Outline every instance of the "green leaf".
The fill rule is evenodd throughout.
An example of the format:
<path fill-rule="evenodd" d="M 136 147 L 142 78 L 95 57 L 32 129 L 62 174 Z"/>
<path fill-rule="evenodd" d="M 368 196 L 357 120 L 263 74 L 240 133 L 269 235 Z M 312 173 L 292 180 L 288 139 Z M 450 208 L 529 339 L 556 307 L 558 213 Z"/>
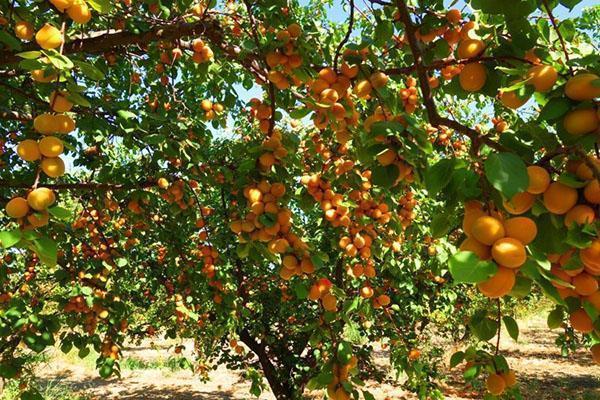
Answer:
<path fill-rule="evenodd" d="M 502 318 L 505 326 L 509 334 L 514 341 L 518 341 L 519 332 L 519 328 L 517 322 L 510 316 L 505 316 Z"/>
<path fill-rule="evenodd" d="M 467 251 L 460 251 L 452 256 L 449 260 L 449 268 L 455 282 L 462 283 L 477 283 L 485 281 L 497 271 L 497 266 L 494 262 L 480 260 L 475 253 Z"/>
<path fill-rule="evenodd" d="M 455 367 L 464 361 L 465 357 L 465 353 L 461 351 L 458 351 L 453 354 L 450 359 L 450 368 L 454 368 Z"/>
<path fill-rule="evenodd" d="M 487 317 L 476 320 L 472 319 L 469 325 L 473 333 L 476 337 L 482 341 L 487 341 L 491 339 L 496 335 L 498 327 L 498 323 L 495 321 Z"/>
<path fill-rule="evenodd" d="M 21 240 L 22 236 L 22 232 L 21 230 L 17 228 L 10 231 L 4 231 L 0 232 L 0 242 L 4 248 L 9 248 L 13 246 L 19 242 Z"/>
<path fill-rule="evenodd" d="M 439 161 L 434 165 L 428 168 L 425 174 L 425 184 L 428 192 L 433 196 L 437 194 L 450 183 L 449 176 L 460 161 L 454 157 L 449 159 L 443 159 Z"/>
<path fill-rule="evenodd" d="M 559 3 L 568 8 L 571 10 L 578 4 L 583 0 L 559 0 Z"/>
<path fill-rule="evenodd" d="M 547 324 L 550 329 L 554 329 L 559 328 L 562 324 L 564 317 L 564 308 L 562 307 L 557 307 L 549 313 L 547 320 Z"/>
<path fill-rule="evenodd" d="M 54 267 L 57 262 L 57 245 L 55 241 L 47 237 L 40 237 L 34 241 L 34 250 L 40 259 L 43 263 L 50 267 Z"/>
<path fill-rule="evenodd" d="M 392 21 L 385 19 L 386 20 L 379 21 L 374 31 L 374 44 L 378 46 L 384 45 L 387 41 L 391 39 L 392 35 L 393 35 L 394 29 Z"/>
<path fill-rule="evenodd" d="M 93 9 L 102 14 L 104 14 L 108 13 L 113 9 L 113 5 L 111 1 L 109 0 L 88 0 L 88 2 Z"/>
<path fill-rule="evenodd" d="M 100 80 L 104 78 L 104 73 L 97 68 L 91 64 L 82 61 L 76 60 L 72 62 L 78 67 L 84 75 L 91 79 L 96 81 Z"/>
<path fill-rule="evenodd" d="M 446 235 L 451 229 L 453 227 L 451 223 L 452 219 L 452 215 L 449 213 L 443 212 L 435 215 L 432 219 L 431 226 L 430 225 L 431 234 L 433 238 L 440 238 Z"/>
<path fill-rule="evenodd" d="M 138 116 L 136 114 L 130 111 L 126 110 L 118 110 L 117 113 L 118 116 L 126 120 L 133 119 L 134 119 Z"/>
<path fill-rule="evenodd" d="M 523 192 L 527 189 L 529 182 L 526 166 L 522 159 L 516 155 L 511 153 L 497 153 L 489 156 L 484 165 L 486 177 L 493 187 L 500 191 L 506 198 L 511 199 L 518 193 Z"/>
<path fill-rule="evenodd" d="M 54 207 L 50 208 L 49 207 L 48 212 L 55 217 L 62 220 L 66 220 L 70 218 L 72 213 L 68 210 L 64 208 L 57 206 Z"/>
<path fill-rule="evenodd" d="M 0 42 L 5 44 L 7 46 L 12 50 L 20 50 L 21 48 L 21 42 L 16 38 L 10 34 L 5 30 L 0 30 Z"/>
<path fill-rule="evenodd" d="M 376 399 L 370 392 L 366 391 L 363 390 L 362 392 L 364 399 L 365 400 L 376 400 Z"/>
<path fill-rule="evenodd" d="M 143 137 L 143 141 L 149 144 L 159 144 L 164 142 L 165 140 L 165 136 L 161 134 L 152 134 Z"/>
<path fill-rule="evenodd" d="M 78 93 L 74 92 L 70 92 L 67 98 L 75 104 L 79 105 L 83 107 L 91 107 L 91 103 L 84 97 Z"/>
<path fill-rule="evenodd" d="M 17 53 L 16 55 L 24 59 L 36 59 L 38 58 L 43 54 L 39 51 L 29 51 L 25 52 Z"/>
<path fill-rule="evenodd" d="M 347 364 L 350 360 L 352 356 L 352 347 L 350 343 L 345 341 L 343 341 L 338 344 L 337 358 L 339 362 L 343 364 Z"/>
<path fill-rule="evenodd" d="M 392 187 L 398 178 L 399 176 L 399 170 L 397 166 L 393 164 L 384 167 L 380 165 L 373 167 L 372 172 L 372 180 L 373 184 L 386 188 Z"/>
<path fill-rule="evenodd" d="M 266 227 L 270 227 L 274 226 L 277 221 L 277 215 L 272 213 L 263 213 L 259 218 L 259 222 L 266 226 Z"/>
<path fill-rule="evenodd" d="M 567 113 L 571 108 L 571 104 L 569 100 L 563 97 L 553 98 L 548 101 L 541 111 L 538 117 L 538 121 L 549 121 L 558 119 Z"/>

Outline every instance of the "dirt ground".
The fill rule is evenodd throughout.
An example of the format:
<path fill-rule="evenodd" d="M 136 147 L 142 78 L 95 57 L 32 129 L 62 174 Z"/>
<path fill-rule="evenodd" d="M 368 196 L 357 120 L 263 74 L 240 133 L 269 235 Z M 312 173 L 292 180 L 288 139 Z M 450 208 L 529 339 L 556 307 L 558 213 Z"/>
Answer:
<path fill-rule="evenodd" d="M 104 380 L 99 378 L 90 359 L 81 361 L 75 357 L 56 355 L 52 360 L 39 366 L 39 377 L 48 382 L 68 386 L 74 391 L 91 399 L 154 400 L 229 400 L 254 399 L 249 393 L 249 384 L 237 373 L 228 370 L 223 366 L 210 373 L 210 382 L 203 383 L 188 370 L 171 370 L 164 368 L 123 369 L 121 379 Z M 516 372 L 525 400 L 600 400 L 600 366 L 594 366 L 588 352 L 581 351 L 567 358 L 562 358 L 559 349 L 554 343 L 557 333 L 548 330 L 543 319 L 539 318 L 522 325 L 519 343 L 514 343 L 505 333 L 501 346 L 511 366 Z M 411 395 L 392 385 L 370 385 L 369 389 L 377 400 L 387 400 L 414 399 Z M 479 394 L 467 391 L 458 373 L 452 375 L 458 375 L 458 379 L 451 379 L 445 387 L 446 398 L 454 400 L 480 398 Z M 167 351 L 159 351 L 148 346 L 127 349 L 123 357 L 156 363 L 158 357 L 164 356 Z M 265 393 L 258 399 L 263 400 L 275 399 L 270 393 Z M 382 351 L 381 363 L 385 362 Z"/>

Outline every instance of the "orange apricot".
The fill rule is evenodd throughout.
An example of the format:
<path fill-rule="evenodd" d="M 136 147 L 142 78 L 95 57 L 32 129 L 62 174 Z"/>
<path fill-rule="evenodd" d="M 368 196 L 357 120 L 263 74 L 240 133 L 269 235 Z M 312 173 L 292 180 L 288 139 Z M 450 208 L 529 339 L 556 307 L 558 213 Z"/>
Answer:
<path fill-rule="evenodd" d="M 482 216 L 475 221 L 472 227 L 472 234 L 475 239 L 480 242 L 488 246 L 493 244 L 499 239 L 503 238 L 505 235 L 505 230 L 503 225 L 501 221 L 496 218 L 489 216 Z"/>
<path fill-rule="evenodd" d="M 543 195 L 543 202 L 545 207 L 552 213 L 561 215 L 567 213 L 577 202 L 578 195 L 577 190 L 558 182 L 552 182 Z"/>
<path fill-rule="evenodd" d="M 492 252 L 492 256 L 496 262 L 503 266 L 510 268 L 518 268 L 524 264 L 526 260 L 526 251 L 524 245 L 519 240 L 508 237 L 497 240 L 493 245 L 491 252 Z"/>
<path fill-rule="evenodd" d="M 514 215 L 519 215 L 524 213 L 528 211 L 533 205 L 535 201 L 535 196 L 528 192 L 522 192 L 518 193 L 509 200 L 503 201 L 503 205 L 507 212 Z"/>
<path fill-rule="evenodd" d="M 531 243 L 535 238 L 537 234 L 537 226 L 535 222 L 531 219 L 526 217 L 514 217 L 504 221 L 504 225 L 506 236 L 512 238 L 517 239 L 524 245 Z"/>
<path fill-rule="evenodd" d="M 540 194 L 546 191 L 546 190 L 550 184 L 550 176 L 546 169 L 538 166 L 530 166 L 526 168 L 529 180 L 529 184 L 526 192 L 533 194 Z"/>
<path fill-rule="evenodd" d="M 498 298 L 510 293 L 516 282 L 516 277 L 513 269 L 499 266 L 497 272 L 487 280 L 479 283 L 477 285 L 480 291 L 484 296 L 492 298 Z"/>

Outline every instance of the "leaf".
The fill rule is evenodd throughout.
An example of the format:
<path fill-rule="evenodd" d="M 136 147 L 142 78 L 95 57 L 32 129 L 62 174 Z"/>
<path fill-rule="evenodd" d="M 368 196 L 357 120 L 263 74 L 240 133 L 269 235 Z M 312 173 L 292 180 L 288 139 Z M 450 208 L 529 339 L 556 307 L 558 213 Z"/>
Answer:
<path fill-rule="evenodd" d="M 113 9 L 113 5 L 111 1 L 109 0 L 88 0 L 88 2 L 93 9 L 102 14 L 104 14 L 108 13 Z"/>
<path fill-rule="evenodd" d="M 270 227 L 274 226 L 277 221 L 277 215 L 272 213 L 263 213 L 259 218 L 259 222 L 266 226 L 266 227 Z"/>
<path fill-rule="evenodd" d="M 40 237 L 34 241 L 34 250 L 42 262 L 49 267 L 54 267 L 57 262 L 57 245 L 55 241 L 47 237 Z"/>
<path fill-rule="evenodd" d="M 551 311 L 548 315 L 547 322 L 548 327 L 551 329 L 555 329 L 560 327 L 563 321 L 564 317 L 564 311 L 563 307 L 556 307 L 555 309 Z"/>
<path fill-rule="evenodd" d="M 68 210 L 58 206 L 54 207 L 50 208 L 49 207 L 48 212 L 55 217 L 62 220 L 66 220 L 70 218 L 72 213 Z"/>
<path fill-rule="evenodd" d="M 498 323 L 495 321 L 487 317 L 475 321 L 471 320 L 469 324 L 471 330 L 476 337 L 482 341 L 488 341 L 496 335 L 498 327 Z"/>
<path fill-rule="evenodd" d="M 450 180 L 448 179 L 449 175 L 455 168 L 459 161 L 455 158 L 451 158 L 449 159 L 443 159 L 439 161 L 434 165 L 428 168 L 425 174 L 425 184 L 428 192 L 433 196 L 437 194 L 449 184 Z"/>
<path fill-rule="evenodd" d="M 431 234 L 433 238 L 440 238 L 446 235 L 451 229 L 453 227 L 451 223 L 452 217 L 450 213 L 443 212 L 435 215 L 432 219 L 431 226 L 430 225 Z"/>
<path fill-rule="evenodd" d="M 398 178 L 400 173 L 399 169 L 396 165 L 392 164 L 384 167 L 380 165 L 373 167 L 372 172 L 372 181 L 375 185 L 387 188 L 392 187 Z"/>
<path fill-rule="evenodd" d="M 486 177 L 493 187 L 500 191 L 506 198 L 511 199 L 518 193 L 523 192 L 527 189 L 529 182 L 526 166 L 522 159 L 516 155 L 511 153 L 497 153 L 489 156 L 484 165 Z"/>
<path fill-rule="evenodd" d="M 538 121 L 547 121 L 554 120 L 558 119 L 567 113 L 571 109 L 571 104 L 569 100 L 560 96 L 559 98 L 553 98 L 548 101 L 541 111 L 538 117 Z"/>
<path fill-rule="evenodd" d="M 0 42 L 5 44 L 12 50 L 20 50 L 21 48 L 21 42 L 16 38 L 10 34 L 5 30 L 0 30 Z"/>
<path fill-rule="evenodd" d="M 74 103 L 81 106 L 86 107 L 91 107 L 91 103 L 84 97 L 78 93 L 74 92 L 70 92 L 67 98 Z"/>
<path fill-rule="evenodd" d="M 16 55 L 24 59 L 35 59 L 39 58 L 42 54 L 40 51 L 28 51 L 24 52 L 18 53 Z"/>
<path fill-rule="evenodd" d="M 352 347 L 350 343 L 345 341 L 343 341 L 338 344 L 337 358 L 339 362 L 345 365 L 349 362 L 352 356 Z"/>
<path fill-rule="evenodd" d="M 84 75 L 93 80 L 100 80 L 104 78 L 104 73 L 97 68 L 91 64 L 82 61 L 76 60 L 72 62 L 74 63 L 74 65 L 78 67 Z"/>
<path fill-rule="evenodd" d="M 365 400 L 376 400 L 375 398 L 370 392 L 366 391 L 363 390 L 362 392 L 364 399 Z"/>
<path fill-rule="evenodd" d="M 494 262 L 480 260 L 475 253 L 468 251 L 460 251 L 452 256 L 449 260 L 449 269 L 455 281 L 459 283 L 477 283 L 485 281 L 497 271 L 497 266 Z"/>
<path fill-rule="evenodd" d="M 514 341 L 518 341 L 519 332 L 519 328 L 517 322 L 510 316 L 504 316 L 503 319 L 504 324 L 509 334 Z"/>
<path fill-rule="evenodd" d="M 165 141 L 165 136 L 161 134 L 152 134 L 143 137 L 143 141 L 149 144 L 159 144 Z"/>
<path fill-rule="evenodd" d="M 22 234 L 21 230 L 19 228 L 9 231 L 4 231 L 0 232 L 0 241 L 3 247 L 5 248 L 9 248 L 13 246 L 18 243 L 21 239 L 22 238 Z"/>
<path fill-rule="evenodd" d="M 126 110 L 118 110 L 117 113 L 118 116 L 126 120 L 133 119 L 137 118 L 137 115 L 134 113 L 130 111 Z"/>
<path fill-rule="evenodd" d="M 450 359 L 450 368 L 454 368 L 455 367 L 464 361 L 465 357 L 465 353 L 461 351 L 458 351 L 453 354 Z"/>
<path fill-rule="evenodd" d="M 568 8 L 571 10 L 578 4 L 583 0 L 559 0 L 559 3 Z"/>
<path fill-rule="evenodd" d="M 391 20 L 385 20 L 379 21 L 374 31 L 374 44 L 378 46 L 384 45 L 391 38 L 393 34 L 394 28 Z"/>

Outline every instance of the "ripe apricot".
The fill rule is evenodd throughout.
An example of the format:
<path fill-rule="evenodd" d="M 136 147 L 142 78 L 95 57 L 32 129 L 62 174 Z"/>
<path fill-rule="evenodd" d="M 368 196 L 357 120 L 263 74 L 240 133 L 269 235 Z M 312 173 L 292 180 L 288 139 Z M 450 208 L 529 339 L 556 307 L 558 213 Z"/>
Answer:
<path fill-rule="evenodd" d="M 524 105 L 529 99 L 529 97 L 520 98 L 516 90 L 512 91 L 505 92 L 500 90 L 499 99 L 506 107 L 513 109 L 517 109 Z"/>
<path fill-rule="evenodd" d="M 507 212 L 514 215 L 519 215 L 524 213 L 528 211 L 533 205 L 535 201 L 535 196 L 528 192 L 522 192 L 515 195 L 512 199 L 503 201 L 503 205 Z"/>
<path fill-rule="evenodd" d="M 527 77 L 529 79 L 528 83 L 534 85 L 536 92 L 547 92 L 553 87 L 556 82 L 558 77 L 558 73 L 554 67 L 547 65 L 537 65 L 532 67 L 528 70 Z"/>
<path fill-rule="evenodd" d="M 30 209 L 26 199 L 22 197 L 15 197 L 8 202 L 5 207 L 6 213 L 9 217 L 14 218 L 22 218 L 26 216 Z"/>
<path fill-rule="evenodd" d="M 580 225 L 585 224 L 591 224 L 595 219 L 595 212 L 592 208 L 587 205 L 580 204 L 575 206 L 570 210 L 567 213 L 564 220 L 565 226 L 569 227 L 574 224 Z"/>
<path fill-rule="evenodd" d="M 487 280 L 479 283 L 477 285 L 480 291 L 484 296 L 492 298 L 498 298 L 510 293 L 516 281 L 514 270 L 499 265 L 497 273 Z"/>
<path fill-rule="evenodd" d="M 56 198 L 54 192 L 50 189 L 44 187 L 40 187 L 31 191 L 27 197 L 27 202 L 31 208 L 38 211 L 42 211 L 46 209 L 55 202 Z"/>
<path fill-rule="evenodd" d="M 18 38 L 22 40 L 28 41 L 32 39 L 35 33 L 33 25 L 27 21 L 17 21 L 14 28 L 15 36 Z"/>
<path fill-rule="evenodd" d="M 471 58 L 481 55 L 485 49 L 485 45 L 483 41 L 479 39 L 463 39 L 459 44 L 457 49 L 457 53 L 458 57 L 462 59 Z"/>
<path fill-rule="evenodd" d="M 532 165 L 527 167 L 527 172 L 529 180 L 529 184 L 526 192 L 533 194 L 540 194 L 546 191 L 549 185 L 551 180 L 550 175 L 547 170 L 539 166 Z"/>
<path fill-rule="evenodd" d="M 591 181 L 585 186 L 584 191 L 584 196 L 587 201 L 593 204 L 600 204 L 600 185 L 597 180 L 592 180 L 594 181 Z"/>
<path fill-rule="evenodd" d="M 515 371 L 514 370 L 510 370 L 508 371 L 501 374 L 501 375 L 504 380 L 506 384 L 506 387 L 511 387 L 515 386 L 517 382 L 516 377 Z"/>
<path fill-rule="evenodd" d="M 65 91 L 53 91 L 49 98 L 49 103 L 53 111 L 62 113 L 70 111 L 73 107 L 73 103 L 67 99 L 68 93 Z"/>
<path fill-rule="evenodd" d="M 30 162 L 35 161 L 41 158 L 40 150 L 37 142 L 31 139 L 27 139 L 22 141 L 21 141 L 17 147 L 17 154 L 24 160 Z"/>
<path fill-rule="evenodd" d="M 67 134 L 75 129 L 75 123 L 73 119 L 69 116 L 65 114 L 54 115 L 52 125 L 56 130 L 52 133 L 58 133 Z"/>
<path fill-rule="evenodd" d="M 72 6 L 67 9 L 67 13 L 70 18 L 75 22 L 79 24 L 86 24 L 91 18 L 91 11 L 87 4 L 84 0 L 74 0 Z"/>
<path fill-rule="evenodd" d="M 464 91 L 473 92 L 479 91 L 485 84 L 487 79 L 487 71 L 484 65 L 480 63 L 473 63 L 465 65 L 459 76 L 459 82 Z"/>
<path fill-rule="evenodd" d="M 60 157 L 55 157 L 51 158 L 44 158 L 41 162 L 40 166 L 41 166 L 43 172 L 48 176 L 52 178 L 57 178 L 63 175 L 65 171 L 65 165 L 63 161 Z"/>
<path fill-rule="evenodd" d="M 62 34 L 60 30 L 47 23 L 36 33 L 35 37 L 36 41 L 40 47 L 46 50 L 54 49 L 62 45 L 64 39 Z"/>
<path fill-rule="evenodd" d="M 599 286 L 596 278 L 585 272 L 583 272 L 578 275 L 572 278 L 571 282 L 574 287 L 574 289 L 579 295 L 584 296 L 588 296 L 598 291 Z"/>
<path fill-rule="evenodd" d="M 365 98 L 369 96 L 372 90 L 372 86 L 370 82 L 367 80 L 361 80 L 355 85 L 354 89 L 354 93 L 360 98 Z"/>
<path fill-rule="evenodd" d="M 475 221 L 472 227 L 472 232 L 473 238 L 482 243 L 489 246 L 493 244 L 498 240 L 505 236 L 505 230 L 503 225 L 501 221 L 496 218 L 487 215 L 479 218 Z"/>
<path fill-rule="evenodd" d="M 584 309 L 578 309 L 570 314 L 570 323 L 573 329 L 579 332 L 585 333 L 589 333 L 593 331 L 593 322 L 592 320 Z"/>
<path fill-rule="evenodd" d="M 335 297 L 331 293 L 327 293 L 322 296 L 321 300 L 322 300 L 323 307 L 326 311 L 330 311 L 333 312 L 337 310 L 337 301 Z"/>
<path fill-rule="evenodd" d="M 382 166 L 386 166 L 390 165 L 396 160 L 397 156 L 396 152 L 393 150 L 388 148 L 382 152 L 377 155 L 377 160 Z"/>
<path fill-rule="evenodd" d="M 506 383 L 502 376 L 498 374 L 490 374 L 486 380 L 486 387 L 489 393 L 493 395 L 498 396 L 504 392 L 506 388 Z"/>
<path fill-rule="evenodd" d="M 596 111 L 592 108 L 584 108 L 571 111 L 564 117 L 563 124 L 564 128 L 569 134 L 578 136 L 593 132 L 599 127 L 599 120 Z"/>
<path fill-rule="evenodd" d="M 535 238 L 537 234 L 537 226 L 535 222 L 531 219 L 527 217 L 514 217 L 504 221 L 504 226 L 507 237 L 513 238 L 518 240 L 524 245 L 531 243 Z"/>
<path fill-rule="evenodd" d="M 595 343 L 590 349 L 592 356 L 593 361 L 597 364 L 600 364 L 600 345 L 599 343 Z"/>
<path fill-rule="evenodd" d="M 73 5 L 73 0 L 50 0 L 51 3 L 61 12 L 62 12 L 66 9 L 67 9 Z"/>
<path fill-rule="evenodd" d="M 300 36 L 302 32 L 302 29 L 299 24 L 295 23 L 291 23 L 287 28 L 288 33 L 289 33 L 292 38 L 296 38 Z"/>
<path fill-rule="evenodd" d="M 600 86 L 596 82 L 600 79 L 596 74 L 590 73 L 579 73 L 568 80 L 565 86 L 565 92 L 566 96 L 574 100 L 581 101 L 585 101 L 592 100 L 600 96 Z"/>
<path fill-rule="evenodd" d="M 461 11 L 458 9 L 450 9 L 446 14 L 446 18 L 450 23 L 455 24 L 459 22 L 460 22 L 461 18 L 462 18 Z"/>
<path fill-rule="evenodd" d="M 519 240 L 508 237 L 497 240 L 493 245 L 491 252 L 492 252 L 492 256 L 497 263 L 508 268 L 518 268 L 524 264 L 526 260 L 526 251 L 524 245 Z"/>
<path fill-rule="evenodd" d="M 465 205 L 465 212 L 463 220 L 462 228 L 465 235 L 469 237 L 472 236 L 472 227 L 475 221 L 479 218 L 486 215 L 485 211 L 481 208 L 467 208 L 467 205 Z"/>
<path fill-rule="evenodd" d="M 467 237 L 461 244 L 458 248 L 462 251 L 470 251 L 474 253 L 482 260 L 487 260 L 491 258 L 491 253 L 489 247 L 472 238 Z"/>
<path fill-rule="evenodd" d="M 45 157 L 56 157 L 63 153 L 64 147 L 63 142 L 59 139 L 53 136 L 45 136 L 38 142 L 39 152 Z"/>
<path fill-rule="evenodd" d="M 561 215 L 567 213 L 577 202 L 578 195 L 576 189 L 567 186 L 559 182 L 552 182 L 543 195 L 543 202 L 545 207 L 552 213 Z"/>
<path fill-rule="evenodd" d="M 596 310 L 600 311 L 600 291 L 597 291 L 586 297 L 582 300 L 588 301 L 591 304 L 596 308 Z"/>
<path fill-rule="evenodd" d="M 49 216 L 48 212 L 43 211 L 45 212 L 41 212 L 33 213 L 27 216 L 27 220 L 32 227 L 37 228 L 42 227 L 48 224 L 49 220 Z"/>
<path fill-rule="evenodd" d="M 373 88 L 377 89 L 385 86 L 389 80 L 389 76 L 382 72 L 377 71 L 379 72 L 372 73 L 369 79 Z"/>
<path fill-rule="evenodd" d="M 588 248 L 581 250 L 579 254 L 580 258 L 584 265 L 586 271 L 592 275 L 596 276 L 600 275 L 600 240 L 596 238 Z"/>

